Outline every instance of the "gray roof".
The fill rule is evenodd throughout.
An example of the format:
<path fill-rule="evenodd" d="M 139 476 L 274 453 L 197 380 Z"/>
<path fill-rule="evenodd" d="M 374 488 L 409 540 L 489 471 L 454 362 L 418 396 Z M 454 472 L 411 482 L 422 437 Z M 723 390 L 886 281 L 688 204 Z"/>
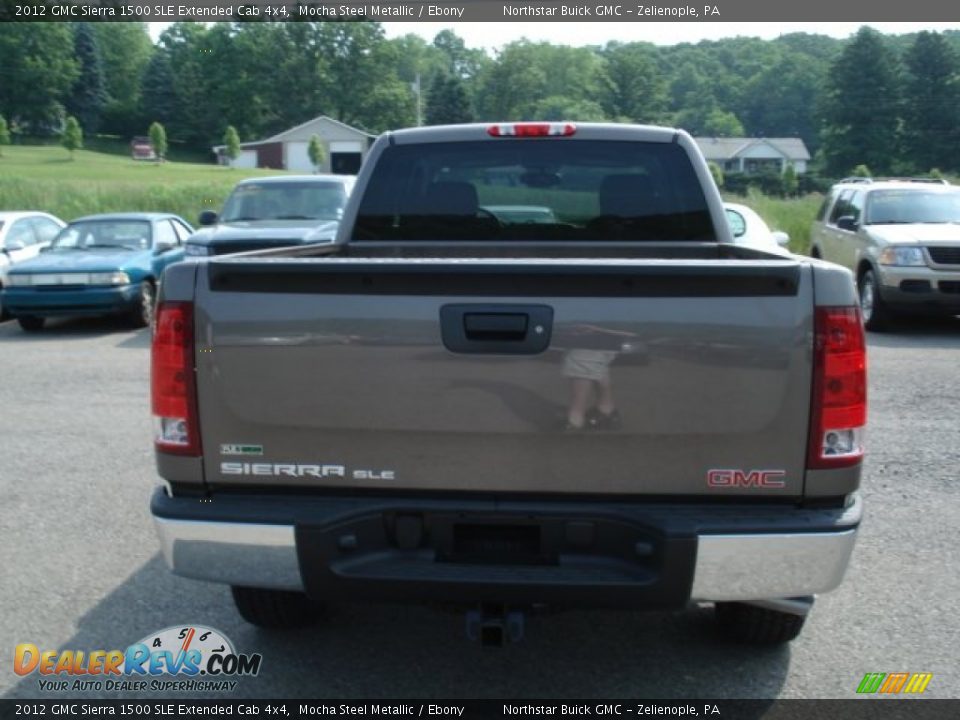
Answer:
<path fill-rule="evenodd" d="M 696 137 L 695 140 L 707 160 L 728 160 L 737 157 L 748 148 L 760 143 L 766 143 L 791 160 L 809 160 L 811 156 L 802 139 L 798 138 L 759 138 L 737 137 L 722 138 Z"/>
<path fill-rule="evenodd" d="M 260 140 L 243 142 L 239 144 L 241 148 L 251 148 L 266 144 L 270 144 L 284 141 L 288 135 L 315 122 L 326 122 L 332 124 L 368 139 L 376 136 L 360 129 L 346 124 L 325 115 L 321 115 L 299 124 L 282 132 Z M 225 144 L 216 145 L 211 148 L 213 152 L 218 153 L 225 149 Z"/>

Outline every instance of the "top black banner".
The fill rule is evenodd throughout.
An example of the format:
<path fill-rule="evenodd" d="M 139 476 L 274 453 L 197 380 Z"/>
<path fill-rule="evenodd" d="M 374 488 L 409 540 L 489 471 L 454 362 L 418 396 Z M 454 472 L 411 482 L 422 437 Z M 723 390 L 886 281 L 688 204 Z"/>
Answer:
<path fill-rule="evenodd" d="M 657 0 L 651 3 L 625 2 L 534 0 L 456 0 L 367 2 L 360 0 L 306 0 L 302 2 L 205 0 L 111 2 L 106 0 L 66 0 L 59 2 L 0 0 L 0 21 L 145 21 L 166 22 L 189 21 L 309 21 L 321 20 L 434 22 L 519 21 L 647 23 L 654 22 L 900 22 L 960 22 L 958 6 L 938 0 L 916 0 L 906 3 L 895 0 L 808 0 L 802 3 L 774 2 L 767 0 L 723 0 L 684 2 Z"/>

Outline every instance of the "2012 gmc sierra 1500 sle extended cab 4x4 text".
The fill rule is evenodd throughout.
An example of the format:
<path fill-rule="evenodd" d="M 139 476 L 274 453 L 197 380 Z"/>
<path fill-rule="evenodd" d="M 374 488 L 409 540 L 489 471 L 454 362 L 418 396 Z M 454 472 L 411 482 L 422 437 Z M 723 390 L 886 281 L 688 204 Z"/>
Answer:
<path fill-rule="evenodd" d="M 783 642 L 797 636 L 814 597 L 839 585 L 849 561 L 861 515 L 859 488 L 866 406 L 865 346 L 852 275 L 835 264 L 733 244 L 715 183 L 690 136 L 674 129 L 605 124 L 517 123 L 423 128 L 386 133 L 372 146 L 333 243 L 255 252 L 170 267 L 163 280 L 152 350 L 152 396 L 158 468 L 165 484 L 153 494 L 152 510 L 166 561 L 176 574 L 230 584 L 241 615 L 260 626 L 283 626 L 309 621 L 326 602 L 363 600 L 447 602 L 469 606 L 468 633 L 490 643 L 520 637 L 524 609 L 541 605 L 671 609 L 712 601 L 721 624 L 740 640 Z M 510 208 L 540 208 L 534 221 Z"/>

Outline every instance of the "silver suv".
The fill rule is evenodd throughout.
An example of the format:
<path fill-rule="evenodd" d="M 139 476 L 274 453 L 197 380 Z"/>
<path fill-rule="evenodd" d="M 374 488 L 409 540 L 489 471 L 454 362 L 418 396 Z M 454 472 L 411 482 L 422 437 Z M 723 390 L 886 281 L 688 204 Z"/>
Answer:
<path fill-rule="evenodd" d="M 820 209 L 811 232 L 811 255 L 845 266 L 856 274 L 864 323 L 868 330 L 883 330 L 900 313 L 960 314 L 960 187 L 935 180 L 848 178 L 833 186 Z"/>

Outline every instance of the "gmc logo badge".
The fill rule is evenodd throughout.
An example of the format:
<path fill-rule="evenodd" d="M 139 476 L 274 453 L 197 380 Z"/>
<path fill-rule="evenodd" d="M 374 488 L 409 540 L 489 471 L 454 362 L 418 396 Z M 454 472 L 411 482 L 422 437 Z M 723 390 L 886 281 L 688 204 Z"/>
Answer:
<path fill-rule="evenodd" d="M 785 471 L 779 470 L 752 470 L 748 472 L 737 469 L 710 469 L 707 474 L 707 483 L 710 488 L 785 488 Z"/>

